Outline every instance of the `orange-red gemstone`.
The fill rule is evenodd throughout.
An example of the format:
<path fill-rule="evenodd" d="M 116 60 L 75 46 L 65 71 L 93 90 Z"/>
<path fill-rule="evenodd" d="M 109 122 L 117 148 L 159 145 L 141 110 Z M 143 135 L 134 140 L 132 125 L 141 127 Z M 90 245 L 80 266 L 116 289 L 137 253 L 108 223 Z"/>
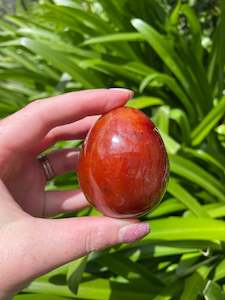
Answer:
<path fill-rule="evenodd" d="M 105 215 L 112 217 L 123 218 L 135 217 L 144 214 L 153 208 L 162 198 L 165 192 L 168 175 L 168 160 L 166 151 L 162 140 L 153 122 L 142 112 L 136 109 L 124 107 L 120 107 L 111 111 L 100 118 L 90 131 L 86 138 L 80 157 L 78 169 L 78 176 L 81 187 L 88 201 Z"/>

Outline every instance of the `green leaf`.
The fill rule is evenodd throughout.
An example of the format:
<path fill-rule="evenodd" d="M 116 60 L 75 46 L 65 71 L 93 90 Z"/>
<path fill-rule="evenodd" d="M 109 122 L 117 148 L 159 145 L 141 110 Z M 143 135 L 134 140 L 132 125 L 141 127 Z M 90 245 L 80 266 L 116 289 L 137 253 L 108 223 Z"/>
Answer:
<path fill-rule="evenodd" d="M 91 35 L 89 36 L 102 34 L 105 35 L 112 32 L 112 29 L 108 22 L 106 22 L 103 18 L 99 18 L 98 15 L 94 14 L 90 11 L 82 9 L 71 8 L 62 6 L 55 6 L 48 4 L 43 5 L 49 12 L 46 18 L 46 20 L 51 13 L 56 14 L 56 18 L 59 19 L 62 15 L 62 18 L 66 18 L 68 25 L 75 29 L 81 28 L 83 29 L 78 31 L 83 34 L 84 33 Z M 123 41 L 119 46 L 111 46 L 115 49 L 121 54 L 129 57 L 134 59 L 138 59 L 135 53 L 131 47 L 127 43 Z M 76 24 L 77 22 L 77 26 L 73 26 Z"/>
<path fill-rule="evenodd" d="M 74 295 L 69 289 L 69 288 L 63 285 L 58 285 L 51 283 L 47 281 L 41 281 L 35 280 L 37 281 L 33 281 L 28 287 L 24 289 L 24 292 L 29 292 L 41 294 L 53 295 L 67 297 L 74 297 Z"/>
<path fill-rule="evenodd" d="M 54 42 L 54 50 L 71 53 L 83 57 L 95 58 L 99 58 L 99 54 L 95 52 L 90 50 L 82 49 L 73 45 L 73 44 L 68 42 L 67 40 L 63 40 L 60 36 L 52 32 L 38 28 L 22 28 L 18 30 L 18 34 L 24 35 L 33 39 L 37 40 L 41 40 L 47 44 L 51 47 Z M 7 45 L 7 41 L 6 43 L 1 43 L 0 45 Z"/>
<path fill-rule="evenodd" d="M 169 123 L 170 109 L 169 107 L 164 105 L 164 106 L 159 107 L 155 115 L 155 122 L 157 126 L 158 130 L 159 129 L 161 133 L 162 132 L 168 135 L 169 131 Z"/>
<path fill-rule="evenodd" d="M 192 34 L 191 44 L 192 46 L 193 52 L 197 58 L 199 62 L 200 62 L 202 58 L 202 54 L 201 39 L 201 25 L 198 17 L 195 13 L 194 9 L 189 6 L 190 5 L 184 4 L 181 6 L 181 10 L 186 17 L 187 17 L 188 23 L 190 27 L 190 30 Z"/>
<path fill-rule="evenodd" d="M 71 291 L 76 294 L 78 290 L 79 285 L 82 278 L 82 275 L 86 267 L 88 256 L 84 256 L 86 257 L 82 257 L 70 263 L 67 274 L 67 280 L 68 286 Z"/>
<path fill-rule="evenodd" d="M 118 282 L 110 280 L 98 279 L 92 279 L 85 282 L 82 282 L 79 287 L 78 297 L 88 299 L 103 300 L 107 299 L 124 300 L 124 296 L 125 297 L 130 300 L 149 300 L 149 297 L 152 297 L 153 293 L 150 292 L 142 287 L 139 287 L 138 284 L 135 284 L 135 281 L 130 283 L 126 282 L 127 283 Z"/>
<path fill-rule="evenodd" d="M 212 204 L 204 205 L 204 207 L 207 211 L 208 214 L 213 218 L 220 218 L 225 216 L 225 207 L 223 203 L 214 203 Z"/>
<path fill-rule="evenodd" d="M 146 23 L 139 19 L 133 19 L 132 21 L 132 25 L 139 31 L 150 44 L 158 54 L 163 59 L 166 64 L 176 75 L 179 79 L 185 83 L 186 83 L 186 79 L 181 68 L 181 64 L 180 60 L 176 54 L 173 50 L 171 46 L 171 41 L 168 40 L 160 34 L 152 27 Z"/>
<path fill-rule="evenodd" d="M 20 51 L 22 50 L 17 51 L 10 49 L 6 49 L 2 51 L 4 53 L 15 60 L 17 62 L 24 66 L 27 69 L 33 72 L 43 76 L 43 71 L 42 67 L 43 67 L 41 64 L 37 67 L 36 61 L 34 59 L 32 55 L 32 57 L 27 53 L 24 51 Z M 58 76 L 55 72 L 53 79 L 58 79 Z M 45 75 L 50 76 L 49 72 Z M 15 42 L 18 44 L 19 41 L 14 41 Z M 20 41 L 21 42 L 21 39 Z"/>
<path fill-rule="evenodd" d="M 225 166 L 220 163 L 215 157 L 213 157 L 208 153 L 200 149 L 195 149 L 184 147 L 186 148 L 182 148 L 183 152 L 189 154 L 196 158 L 201 159 L 201 160 L 209 165 L 216 167 L 216 168 L 221 170 L 224 174 L 225 172 Z"/>
<path fill-rule="evenodd" d="M 180 156 L 176 155 L 170 155 L 170 168 L 171 172 L 181 176 L 194 183 L 200 186 L 204 189 L 211 193 L 211 194 L 216 196 L 220 200 L 224 202 L 225 200 L 225 189 L 223 185 L 214 177 L 212 175 L 196 164 Z"/>
<path fill-rule="evenodd" d="M 140 90 L 141 94 L 147 86 L 151 84 L 152 81 L 157 81 L 163 84 L 164 84 L 176 95 L 187 111 L 189 115 L 191 115 L 194 120 L 196 117 L 196 113 L 193 106 L 192 106 L 191 102 L 186 95 L 175 79 L 170 76 L 153 71 L 147 76 L 146 76 L 140 84 L 139 90 Z"/>
<path fill-rule="evenodd" d="M 43 300 L 60 300 L 73 299 L 75 298 L 63 297 L 50 295 L 46 294 L 47 295 L 43 294 L 20 294 L 22 295 L 18 295 L 13 298 L 15 300 L 40 300 L 38 299 Z"/>
<path fill-rule="evenodd" d="M 182 276 L 189 275 L 189 269 L 198 261 L 200 256 L 201 256 L 201 252 L 193 253 L 187 253 L 182 255 L 181 257 L 177 268 L 176 271 L 177 276 L 181 277 Z"/>
<path fill-rule="evenodd" d="M 91 12 L 86 10 L 58 5 L 54 5 L 47 3 L 42 6 L 42 7 L 49 10 L 50 11 L 58 13 L 59 16 L 66 16 L 72 20 L 72 19 L 79 24 L 78 27 L 82 24 L 87 28 L 87 27 L 93 30 L 93 29 L 100 33 L 109 33 L 107 32 L 112 30 L 111 29 L 108 23 L 106 22 L 101 18 Z"/>
<path fill-rule="evenodd" d="M 103 0 L 99 0 L 100 3 L 103 7 L 105 12 L 110 20 L 113 24 L 113 25 L 122 30 L 126 29 L 127 27 L 127 23 L 124 17 L 124 11 L 121 12 L 120 8 L 112 1 Z"/>
<path fill-rule="evenodd" d="M 195 146 L 202 142 L 208 135 L 210 131 L 214 128 L 220 119 L 221 119 L 225 112 L 225 95 L 214 108 L 208 113 L 197 127 L 193 130 L 191 135 L 192 137 L 192 142 L 193 146 Z"/>
<path fill-rule="evenodd" d="M 224 79 L 225 51 L 225 41 L 223 37 L 224 36 L 225 20 L 225 5 L 224 1 L 219 1 L 220 7 L 220 16 L 217 21 L 217 25 L 213 35 L 213 44 L 211 54 L 209 58 L 208 71 L 208 77 L 209 81 L 214 89 L 214 96 L 222 96 L 222 95 L 224 88 Z"/>
<path fill-rule="evenodd" d="M 56 276 L 57 275 L 66 275 L 69 267 L 70 263 L 68 263 L 55 269 L 39 277 L 38 280 L 43 281 L 47 281 L 52 277 Z"/>
<path fill-rule="evenodd" d="M 161 136 L 165 144 L 166 149 L 169 154 L 173 155 L 177 153 L 180 149 L 181 147 L 179 143 L 178 143 L 171 137 L 162 131 L 159 130 Z"/>
<path fill-rule="evenodd" d="M 96 77 L 93 77 L 90 73 L 90 71 L 87 71 L 81 68 L 72 61 L 71 58 L 65 55 L 64 54 L 54 50 L 42 42 L 40 42 L 26 38 L 23 38 L 21 42 L 23 46 L 40 55 L 46 60 L 60 70 L 64 72 L 66 72 L 71 75 L 74 80 L 79 82 L 82 83 L 84 87 L 88 88 L 92 88 L 97 86 L 101 86 Z"/>
<path fill-rule="evenodd" d="M 164 103 L 162 99 L 156 97 L 142 96 L 140 97 L 136 97 L 128 101 L 126 105 L 130 107 L 136 108 L 137 109 L 141 109 L 152 106 L 161 105 Z"/>
<path fill-rule="evenodd" d="M 222 203 L 216 202 L 218 203 L 213 203 L 207 204 L 203 206 L 202 206 L 207 213 L 211 218 L 220 218 L 225 216 L 225 207 L 223 203 Z M 193 213 L 189 212 L 184 215 L 186 216 L 194 216 Z"/>
<path fill-rule="evenodd" d="M 125 251 L 129 255 L 133 255 L 136 251 L 139 259 L 150 259 L 153 257 L 165 257 L 173 255 L 183 254 L 184 253 L 199 252 L 199 250 L 203 251 L 208 248 L 213 249 L 216 251 L 221 251 L 221 246 L 219 241 L 199 240 L 192 240 L 188 239 L 178 240 L 168 240 L 166 241 L 155 238 L 154 240 L 151 240 L 149 234 L 149 239 L 140 241 L 129 245 L 122 245 L 120 251 Z M 154 227 L 154 223 L 152 219 L 151 223 L 152 225 L 152 221 Z"/>
<path fill-rule="evenodd" d="M 217 281 L 225 277 L 225 259 L 222 259 L 224 260 L 220 260 L 222 261 L 216 266 L 214 275 L 213 280 L 216 281 Z"/>
<path fill-rule="evenodd" d="M 9 32 L 13 34 L 16 32 L 16 28 L 11 24 L 2 18 L 1 17 L 0 22 L 1 28 L 5 31 Z"/>
<path fill-rule="evenodd" d="M 164 296 L 158 295 L 153 298 L 151 299 L 154 300 L 170 300 L 172 296 L 166 296 L 162 295 Z"/>
<path fill-rule="evenodd" d="M 138 75 L 127 71 L 126 66 L 122 65 L 115 64 L 106 62 L 102 60 L 92 59 L 93 60 L 90 60 L 82 61 L 81 65 L 85 68 L 92 68 L 95 70 L 101 71 L 102 72 L 108 75 L 115 76 L 115 75 L 125 79 L 129 79 L 135 82 L 139 82 L 139 78 L 137 78 L 141 76 L 136 76 Z"/>
<path fill-rule="evenodd" d="M 116 254 L 108 255 L 104 255 L 99 258 L 99 263 L 104 266 L 106 266 L 112 271 L 117 274 L 126 278 L 129 280 L 133 279 L 138 280 L 139 284 L 146 288 L 149 288 L 150 291 L 159 291 L 162 286 L 164 286 L 163 282 L 161 281 L 144 266 L 135 262 L 133 262 L 129 259 L 117 253 Z"/>
<path fill-rule="evenodd" d="M 186 206 L 184 205 L 178 200 L 174 198 L 169 198 L 171 199 L 163 200 L 162 201 L 156 208 L 146 215 L 145 214 L 145 218 L 152 218 L 160 216 L 167 214 L 170 214 L 175 213 L 180 211 L 185 210 Z"/>
<path fill-rule="evenodd" d="M 196 83 L 192 78 L 192 73 L 191 75 L 189 69 L 184 68 L 182 61 L 178 55 L 174 50 L 173 45 L 173 41 L 167 37 L 162 35 L 158 32 L 151 26 L 139 19 L 133 19 L 132 24 L 145 38 L 148 43 L 152 46 L 156 53 L 157 53 L 167 66 L 175 75 L 183 86 L 187 94 L 191 97 L 193 102 L 193 97 L 197 101 L 193 103 L 201 116 L 205 108 L 205 100 L 203 95 L 199 87 Z M 189 88 L 192 87 L 192 90 Z"/>
<path fill-rule="evenodd" d="M 130 41 L 143 41 L 144 39 L 142 35 L 138 33 L 126 32 L 128 33 L 121 33 L 105 35 L 97 37 L 92 38 L 85 41 L 84 41 L 83 45 L 87 45 L 103 43 L 119 42 Z"/>
<path fill-rule="evenodd" d="M 180 127 L 182 136 L 181 139 L 185 144 L 190 144 L 190 137 L 191 133 L 190 124 L 188 119 L 187 116 L 183 110 L 176 108 L 177 109 L 172 109 L 170 112 L 170 119 L 174 120 L 179 126 Z"/>
<path fill-rule="evenodd" d="M 156 240 L 165 240 L 169 241 L 174 240 L 216 240 L 225 241 L 225 222 L 207 218 L 192 218 L 172 217 L 168 217 L 170 218 L 155 220 L 151 220 L 151 229 L 152 227 L 151 233 L 144 238 L 145 243 L 149 241 Z"/>
<path fill-rule="evenodd" d="M 224 300 L 225 298 L 225 294 L 223 290 L 221 288 L 217 283 L 213 282 L 210 279 L 207 284 L 205 288 L 204 293 L 205 300 Z"/>
<path fill-rule="evenodd" d="M 192 265 L 191 265 L 184 270 L 182 270 L 182 272 L 178 275 L 182 277 L 193 273 L 195 271 L 202 266 L 208 265 L 211 264 L 216 260 L 218 260 L 219 256 L 215 256 L 217 255 L 210 257 L 201 261 L 197 262 Z M 201 255 L 201 253 L 199 253 L 199 258 Z"/>
<path fill-rule="evenodd" d="M 167 21 L 166 26 L 170 31 L 170 28 L 176 26 L 178 21 L 179 16 L 181 7 L 181 0 L 178 0 L 176 5 L 170 15 Z"/>
<path fill-rule="evenodd" d="M 191 211 L 193 212 L 193 214 L 199 217 L 207 217 L 208 215 L 207 213 L 193 196 L 189 193 L 179 184 L 178 184 L 176 180 L 170 177 L 169 183 L 167 188 L 169 193 L 176 198 L 182 203 Z"/>
<path fill-rule="evenodd" d="M 197 296 L 201 294 L 203 291 L 207 282 L 206 278 L 210 270 L 210 268 L 205 266 L 203 266 L 199 268 L 195 273 L 185 280 L 185 286 L 182 294 L 180 300 L 184 300 L 197 299 Z"/>

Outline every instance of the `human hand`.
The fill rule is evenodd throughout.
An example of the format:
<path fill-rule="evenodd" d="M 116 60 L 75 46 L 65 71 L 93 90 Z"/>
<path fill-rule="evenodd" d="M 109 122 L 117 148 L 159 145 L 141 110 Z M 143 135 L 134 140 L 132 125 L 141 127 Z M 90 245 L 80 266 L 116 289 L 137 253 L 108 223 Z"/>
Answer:
<path fill-rule="evenodd" d="M 35 101 L 16 113 L 0 121 L 0 254 L 1 258 L 0 263 L 1 281 L 0 282 L 0 299 L 8 299 L 34 278 L 74 259 L 84 255 L 94 250 L 99 250 L 109 246 L 123 242 L 133 242 L 148 233 L 148 225 L 137 220 L 119 220 L 106 217 L 92 217 L 70 218 L 56 220 L 43 218 L 62 212 L 78 210 L 87 206 L 88 204 L 81 190 L 44 192 L 46 181 L 42 166 L 37 158 L 40 153 L 55 143 L 60 140 L 78 139 L 83 138 L 99 114 L 103 114 L 116 107 L 124 105 L 132 95 L 131 91 L 124 89 L 100 89 L 69 93 L 44 100 Z M 48 159 L 56 176 L 60 175 L 75 169 L 79 159 L 79 151 L 75 149 L 65 149 L 48 154 Z"/>

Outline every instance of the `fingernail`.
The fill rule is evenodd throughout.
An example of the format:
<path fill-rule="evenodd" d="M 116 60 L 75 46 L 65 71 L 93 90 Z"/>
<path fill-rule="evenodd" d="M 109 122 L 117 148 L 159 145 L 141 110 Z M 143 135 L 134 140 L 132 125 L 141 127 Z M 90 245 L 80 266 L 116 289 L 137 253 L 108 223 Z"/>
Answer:
<path fill-rule="evenodd" d="M 127 225 L 121 228 L 119 232 L 119 238 L 120 242 L 126 243 L 130 243 L 136 241 L 140 239 L 149 233 L 150 230 L 149 225 L 148 223 L 137 223 L 133 224 Z"/>
<path fill-rule="evenodd" d="M 110 90 L 115 90 L 128 93 L 129 95 L 129 99 L 133 98 L 134 94 L 134 92 L 132 90 L 124 88 L 110 88 Z"/>

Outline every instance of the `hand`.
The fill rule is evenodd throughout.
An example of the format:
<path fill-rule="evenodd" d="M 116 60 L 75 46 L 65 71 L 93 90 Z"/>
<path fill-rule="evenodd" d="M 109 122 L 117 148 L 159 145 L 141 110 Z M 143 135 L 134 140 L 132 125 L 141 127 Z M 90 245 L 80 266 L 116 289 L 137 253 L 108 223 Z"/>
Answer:
<path fill-rule="evenodd" d="M 37 158 L 39 154 L 59 140 L 79 139 L 83 138 L 99 114 L 103 114 L 116 107 L 123 106 L 132 95 L 131 91 L 124 89 L 100 89 L 69 93 L 44 100 L 35 101 L 16 113 L 0 121 L 0 254 L 1 258 L 0 263 L 1 278 L 0 283 L 0 299 L 7 299 L 36 277 L 72 260 L 88 253 L 94 250 L 98 250 L 122 242 L 133 242 L 148 233 L 148 225 L 137 220 L 118 220 L 105 217 L 92 217 L 70 218 L 56 220 L 43 218 L 61 212 L 78 210 L 89 205 L 80 190 L 70 191 L 54 191 L 44 192 L 46 181 L 43 168 Z M 56 176 L 68 172 L 73 171 L 79 160 L 79 151 L 75 149 L 65 149 L 48 154 L 48 158 Z"/>

